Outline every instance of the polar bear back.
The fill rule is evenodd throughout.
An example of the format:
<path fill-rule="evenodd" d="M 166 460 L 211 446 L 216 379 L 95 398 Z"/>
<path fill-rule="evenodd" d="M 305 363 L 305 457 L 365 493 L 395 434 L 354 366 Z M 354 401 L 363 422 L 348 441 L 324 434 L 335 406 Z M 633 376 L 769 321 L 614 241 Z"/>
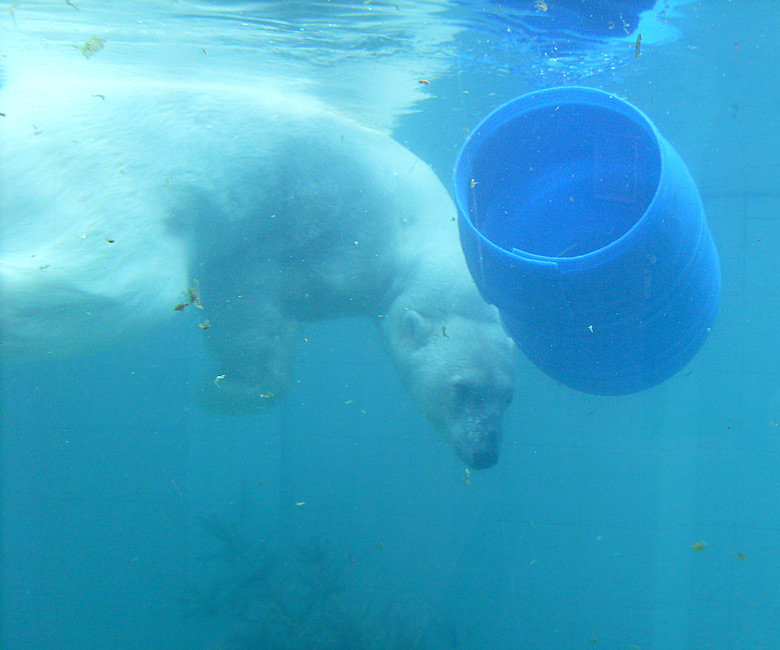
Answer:
<path fill-rule="evenodd" d="M 365 311 L 398 281 L 397 268 L 414 269 L 410 259 L 423 254 L 422 248 L 457 246 L 453 204 L 427 165 L 385 135 L 360 126 L 309 99 L 287 96 L 270 87 L 117 79 L 102 76 L 45 78 L 39 74 L 16 77 L 0 91 L 3 112 L 0 169 L 0 278 L 3 288 L 2 316 L 12 334 L 2 339 L 3 354 L 26 355 L 87 349 L 146 330 L 168 318 L 192 279 L 220 268 L 252 269 L 242 282 L 269 284 L 304 316 Z M 35 313 L 42 308 L 61 313 L 62 318 L 36 327 Z"/>

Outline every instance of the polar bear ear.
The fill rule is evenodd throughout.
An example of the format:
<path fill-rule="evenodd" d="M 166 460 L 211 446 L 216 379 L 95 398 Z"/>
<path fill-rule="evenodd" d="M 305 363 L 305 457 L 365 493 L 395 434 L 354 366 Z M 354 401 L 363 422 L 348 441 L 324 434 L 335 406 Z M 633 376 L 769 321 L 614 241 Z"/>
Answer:
<path fill-rule="evenodd" d="M 415 310 L 408 309 L 402 314 L 401 321 L 401 333 L 404 339 L 419 346 L 423 344 L 428 337 L 429 331 L 426 321 L 422 315 Z"/>

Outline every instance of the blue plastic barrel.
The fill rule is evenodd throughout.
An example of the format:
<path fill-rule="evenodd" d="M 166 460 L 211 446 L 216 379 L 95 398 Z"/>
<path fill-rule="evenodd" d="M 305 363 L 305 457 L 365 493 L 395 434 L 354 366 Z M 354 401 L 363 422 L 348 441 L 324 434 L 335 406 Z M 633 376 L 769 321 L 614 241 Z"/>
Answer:
<path fill-rule="evenodd" d="M 543 371 L 568 386 L 591 394 L 616 395 L 640 391 L 670 378 L 696 355 L 716 317 L 720 293 L 720 265 L 697 188 L 683 161 L 642 112 L 612 94 L 585 87 L 560 87 L 524 95 L 496 109 L 472 132 L 458 156 L 454 178 L 461 242 L 470 270 L 485 300 L 497 306 L 509 333 L 523 351 Z"/>

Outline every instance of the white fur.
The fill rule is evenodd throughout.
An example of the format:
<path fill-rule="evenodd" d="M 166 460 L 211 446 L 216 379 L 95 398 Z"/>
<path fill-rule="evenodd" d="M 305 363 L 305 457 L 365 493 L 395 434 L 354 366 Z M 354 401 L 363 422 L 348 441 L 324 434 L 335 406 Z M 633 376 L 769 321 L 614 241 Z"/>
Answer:
<path fill-rule="evenodd" d="M 496 311 L 482 301 L 468 274 L 458 241 L 454 206 L 445 188 L 427 165 L 386 135 L 360 126 L 311 100 L 264 87 L 98 78 L 36 78 L 14 80 L 0 92 L 0 209 L 1 350 L 4 357 L 74 353 L 128 338 L 175 316 L 174 307 L 194 278 L 199 281 L 204 312 L 213 327 L 205 332 L 223 381 L 207 383 L 206 400 L 212 407 L 231 412 L 261 408 L 283 397 L 290 386 L 299 321 L 346 315 L 368 316 L 380 325 L 391 354 L 417 403 L 465 461 L 478 468 L 495 463 L 501 436 L 501 417 L 512 392 L 511 343 L 501 330 Z"/>

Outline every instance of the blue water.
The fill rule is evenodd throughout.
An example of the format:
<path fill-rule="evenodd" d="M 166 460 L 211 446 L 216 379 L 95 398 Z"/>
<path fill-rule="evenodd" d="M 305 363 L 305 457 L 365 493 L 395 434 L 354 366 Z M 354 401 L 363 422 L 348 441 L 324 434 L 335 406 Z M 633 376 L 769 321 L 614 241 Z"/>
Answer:
<path fill-rule="evenodd" d="M 294 392 L 280 408 L 254 415 L 222 417 L 201 410 L 191 399 L 206 356 L 197 330 L 176 320 L 140 340 L 70 360 L 2 363 L 1 642 L 2 650 L 363 649 L 662 650 L 776 650 L 780 645 L 780 294 L 780 213 L 776 37 L 780 16 L 774 0 L 660 3 L 641 29 L 641 55 L 637 58 L 635 29 L 614 38 L 571 26 L 546 30 L 540 16 L 577 3 L 546 0 L 547 9 L 471 2 L 72 2 L 3 5 L 0 17 L 0 66 L 7 69 L 53 54 L 63 65 L 85 65 L 77 46 L 98 35 L 107 41 L 89 62 L 190 78 L 214 70 L 235 82 L 258 72 L 331 103 L 361 122 L 384 129 L 435 168 L 446 184 L 462 140 L 487 112 L 516 95 L 553 85 L 583 83 L 624 96 L 648 115 L 686 161 L 699 186 L 724 269 L 721 310 L 709 339 L 692 363 L 660 387 L 619 399 L 589 396 L 558 385 L 518 355 L 517 393 L 506 419 L 505 444 L 497 467 L 469 474 L 410 402 L 369 324 L 354 319 L 306 324 Z"/>

